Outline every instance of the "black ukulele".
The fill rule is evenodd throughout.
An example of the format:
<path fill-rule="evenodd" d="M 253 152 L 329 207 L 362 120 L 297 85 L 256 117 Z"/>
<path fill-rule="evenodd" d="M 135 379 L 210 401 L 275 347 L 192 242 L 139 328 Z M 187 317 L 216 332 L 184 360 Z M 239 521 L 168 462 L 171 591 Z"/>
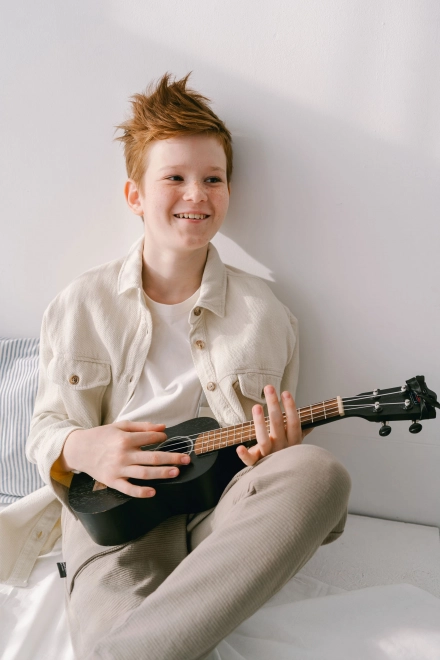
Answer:
<path fill-rule="evenodd" d="M 179 465 L 180 474 L 175 478 L 147 480 L 129 479 L 132 484 L 155 487 L 156 495 L 151 498 L 134 498 L 101 484 L 85 473 L 74 474 L 69 493 L 69 504 L 93 540 L 100 545 L 120 545 L 143 535 L 171 516 L 184 513 L 194 513 L 213 508 L 217 503 L 224 489 L 235 474 L 245 466 L 236 453 L 236 445 L 243 444 L 248 447 L 256 443 L 254 423 L 249 422 L 222 429 L 212 417 L 192 419 L 165 430 L 168 439 L 159 445 L 146 445 L 141 448 L 146 451 L 174 451 L 191 454 L 191 463 L 187 466 Z M 411 433 L 417 433 L 423 428 L 418 420 L 436 418 L 436 408 L 440 408 L 436 394 L 427 388 L 423 375 L 408 380 L 402 387 L 374 391 L 343 399 L 339 397 L 298 409 L 302 428 L 308 428 L 332 422 L 345 417 L 361 417 L 369 421 L 382 422 L 379 432 L 380 436 L 387 436 L 392 430 L 386 421 L 401 420 L 413 420 L 409 428 Z M 269 417 L 265 421 L 269 429 Z"/>

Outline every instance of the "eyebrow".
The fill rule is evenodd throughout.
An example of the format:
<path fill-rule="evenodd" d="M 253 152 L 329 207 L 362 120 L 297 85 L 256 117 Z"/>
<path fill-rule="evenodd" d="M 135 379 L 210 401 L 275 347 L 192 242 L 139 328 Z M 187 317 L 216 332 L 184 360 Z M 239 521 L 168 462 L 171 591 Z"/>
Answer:
<path fill-rule="evenodd" d="M 158 169 L 160 170 L 157 171 L 160 171 L 168 169 L 179 169 L 185 166 L 181 165 L 168 165 Z M 219 171 L 223 172 L 227 171 L 223 168 L 214 166 L 209 166 L 210 171 Z"/>

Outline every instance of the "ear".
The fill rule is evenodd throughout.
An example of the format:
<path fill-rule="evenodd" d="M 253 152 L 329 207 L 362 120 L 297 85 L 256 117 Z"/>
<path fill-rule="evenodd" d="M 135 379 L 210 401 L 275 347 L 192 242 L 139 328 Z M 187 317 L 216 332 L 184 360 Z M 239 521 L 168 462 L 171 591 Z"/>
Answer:
<path fill-rule="evenodd" d="M 127 203 L 131 210 L 137 215 L 143 215 L 142 200 L 141 200 L 137 184 L 131 179 L 127 179 L 124 189 L 124 192 Z"/>

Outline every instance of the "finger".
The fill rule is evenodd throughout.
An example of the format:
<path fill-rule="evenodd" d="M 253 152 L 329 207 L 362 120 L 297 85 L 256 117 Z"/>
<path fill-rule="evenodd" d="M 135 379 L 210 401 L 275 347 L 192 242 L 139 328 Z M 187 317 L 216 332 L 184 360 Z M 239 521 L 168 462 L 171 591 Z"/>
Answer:
<path fill-rule="evenodd" d="M 168 452 L 145 450 L 147 451 L 135 451 L 130 458 L 132 464 L 157 466 L 175 464 L 189 464 L 191 460 L 189 455 L 173 452 Z"/>
<path fill-rule="evenodd" d="M 252 411 L 253 419 L 255 428 L 256 438 L 261 455 L 265 456 L 272 452 L 272 445 L 267 428 L 263 410 L 262 406 L 257 404 L 258 405 L 253 406 Z"/>
<path fill-rule="evenodd" d="M 132 497 L 142 498 L 146 498 L 154 496 L 156 492 L 153 488 L 149 487 L 144 487 L 132 484 L 125 479 L 121 478 L 117 478 L 115 482 L 111 484 L 111 487 L 123 493 Z"/>
<path fill-rule="evenodd" d="M 247 466 L 252 466 L 261 458 L 261 454 L 258 445 L 254 445 L 249 451 L 244 445 L 239 445 L 236 450 L 239 457 L 243 462 Z"/>
<path fill-rule="evenodd" d="M 276 451 L 284 448 L 287 444 L 287 440 L 285 426 L 283 416 L 277 394 L 275 388 L 268 384 L 264 389 L 270 421 L 270 436 L 272 444 L 272 451 Z"/>
<path fill-rule="evenodd" d="M 154 444 L 159 444 L 163 442 L 167 439 L 167 435 L 163 432 L 157 431 L 137 432 L 131 431 L 133 432 L 129 432 L 130 441 L 130 445 L 138 448 L 142 446 Z"/>
<path fill-rule="evenodd" d="M 286 415 L 286 421 L 287 441 L 289 447 L 301 443 L 303 438 L 301 424 L 294 399 L 289 392 L 286 391 L 281 394 Z"/>
<path fill-rule="evenodd" d="M 130 465 L 125 467 L 121 472 L 123 477 L 139 479 L 148 481 L 154 479 L 170 479 L 179 475 L 179 468 L 167 466 L 166 467 L 134 465 Z"/>
<path fill-rule="evenodd" d="M 309 428 L 302 431 L 303 438 L 310 434 L 314 429 L 312 427 Z"/>
<path fill-rule="evenodd" d="M 167 426 L 164 424 L 153 424 L 149 422 L 136 422 L 129 420 L 122 420 L 113 424 L 118 428 L 125 431 L 130 432 L 139 432 L 156 431 L 160 431 Z"/>

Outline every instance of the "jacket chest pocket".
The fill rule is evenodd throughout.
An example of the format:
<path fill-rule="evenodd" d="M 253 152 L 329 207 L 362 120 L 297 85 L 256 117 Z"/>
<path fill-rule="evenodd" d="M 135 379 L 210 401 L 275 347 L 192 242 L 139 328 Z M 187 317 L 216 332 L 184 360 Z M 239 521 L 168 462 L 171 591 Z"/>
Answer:
<path fill-rule="evenodd" d="M 255 372 L 237 373 L 237 380 L 234 386 L 237 395 L 245 413 L 247 419 L 252 419 L 252 407 L 257 403 L 262 405 L 265 410 L 266 402 L 265 396 L 263 390 L 266 385 L 271 385 L 275 388 L 278 399 L 280 398 L 280 391 L 282 376 L 273 373 Z"/>
<path fill-rule="evenodd" d="M 91 360 L 73 358 L 62 356 L 55 356 L 48 365 L 48 378 L 57 385 L 69 418 L 76 420 L 83 426 L 88 427 L 96 426 L 101 424 L 101 404 L 104 393 L 111 380 L 111 369 L 110 364 Z"/>
<path fill-rule="evenodd" d="M 238 384 L 243 395 L 259 403 L 264 404 L 265 402 L 264 387 L 267 385 L 271 385 L 275 388 L 278 398 L 280 398 L 280 390 L 282 375 L 277 375 L 272 373 L 250 372 L 237 374 Z"/>

